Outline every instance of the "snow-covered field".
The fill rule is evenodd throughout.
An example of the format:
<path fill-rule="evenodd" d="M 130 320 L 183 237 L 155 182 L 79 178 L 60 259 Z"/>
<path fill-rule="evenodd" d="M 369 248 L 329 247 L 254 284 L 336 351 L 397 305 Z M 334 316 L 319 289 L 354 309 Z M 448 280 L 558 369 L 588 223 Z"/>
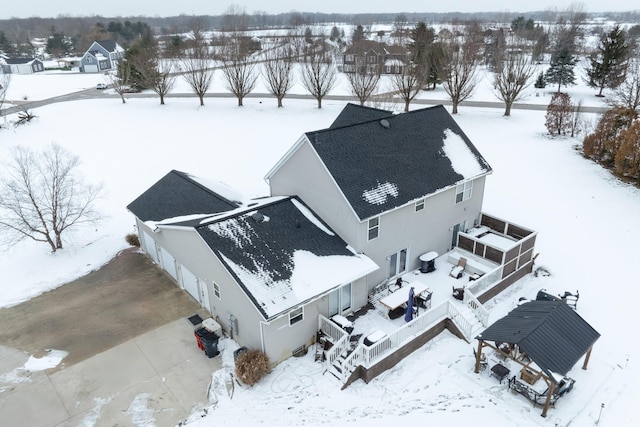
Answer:
<path fill-rule="evenodd" d="M 399 422 L 539 426 L 592 426 L 601 414 L 600 426 L 634 425 L 639 421 L 633 405 L 640 397 L 637 390 L 639 343 L 634 331 L 639 319 L 633 291 L 638 282 L 633 269 L 640 256 L 638 219 L 640 212 L 640 189 L 621 183 L 607 171 L 583 158 L 579 152 L 580 139 L 550 139 L 545 135 L 544 112 L 513 110 L 511 117 L 502 117 L 503 110 L 462 107 L 455 118 L 495 171 L 487 180 L 484 211 L 537 230 L 537 265 L 546 267 L 552 274 L 547 277 L 527 277 L 490 304 L 493 320 L 507 313 L 521 296 L 532 298 L 541 287 L 553 293 L 580 290 L 578 313 L 602 335 L 594 347 L 588 370 L 582 371 L 580 362 L 568 375 L 577 380 L 574 390 L 560 400 L 544 419 L 528 400 L 510 392 L 487 373 L 473 374 L 472 346 L 445 333 L 369 384 L 358 381 L 342 392 L 329 375 L 324 375 L 311 354 L 284 362 L 252 389 L 237 387 L 232 399 L 221 386 L 225 372 L 214 373 L 212 404 L 205 419 L 199 411 L 190 420 L 195 425 L 348 425 L 364 421 L 368 426 Z M 345 102 L 325 101 L 319 111 L 314 100 L 284 100 L 284 108 L 277 110 L 275 98 L 248 98 L 240 109 L 233 98 L 205 98 L 205 107 L 199 107 L 196 98 L 170 98 L 163 107 L 156 98 L 140 99 L 130 97 L 125 105 L 115 98 L 58 103 L 33 110 L 38 117 L 28 125 L 0 129 L 0 159 L 5 159 L 11 146 L 27 145 L 37 150 L 54 141 L 81 157 L 81 171 L 89 182 L 103 184 L 107 192 L 99 205 L 106 218 L 98 225 L 81 229 L 67 239 L 65 249 L 51 255 L 47 246 L 26 241 L 0 254 L 0 307 L 14 305 L 101 266 L 126 245 L 124 235 L 133 231 L 133 218 L 124 207 L 172 168 L 222 181 L 250 195 L 266 194 L 268 188 L 262 177 L 303 132 L 328 127 L 343 107 Z M 13 77 L 7 98 L 37 100 L 94 87 L 103 77 L 99 75 L 48 73 Z M 584 99 L 584 105 L 603 105 L 593 90 L 580 85 L 566 89 L 575 100 Z M 537 91 L 531 88 L 526 102 L 547 104 L 554 88 Z M 480 84 L 473 100 L 495 101 L 486 77 Z M 221 353 L 227 369 L 232 369 L 232 345 L 226 345 Z M 446 99 L 441 89 L 420 94 L 422 98 Z M 218 74 L 210 92 L 227 92 Z M 190 92 L 181 80 L 175 92 Z M 343 83 L 331 94 L 347 94 Z M 150 414 L 147 426 L 155 424 Z M 298 86 L 293 93 L 305 93 Z"/>

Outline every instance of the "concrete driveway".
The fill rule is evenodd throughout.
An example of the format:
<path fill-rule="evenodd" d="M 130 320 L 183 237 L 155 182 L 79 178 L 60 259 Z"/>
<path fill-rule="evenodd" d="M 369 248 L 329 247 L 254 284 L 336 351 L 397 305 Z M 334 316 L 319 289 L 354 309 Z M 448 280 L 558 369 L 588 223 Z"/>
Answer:
<path fill-rule="evenodd" d="M 197 303 L 143 255 L 128 249 L 103 268 L 87 276 L 14 307 L 0 309 L 0 416 L 5 426 L 135 426 L 144 425 L 175 426 L 194 411 L 209 404 L 207 396 L 212 373 L 222 368 L 220 356 L 209 359 L 196 345 L 193 328 L 187 318 L 194 313 L 206 316 Z M 61 350 L 69 353 L 57 367 L 44 370 L 31 370 L 24 367 L 30 357 L 43 358 L 49 349 Z M 222 338 L 219 344 L 220 349 L 233 341 Z"/>

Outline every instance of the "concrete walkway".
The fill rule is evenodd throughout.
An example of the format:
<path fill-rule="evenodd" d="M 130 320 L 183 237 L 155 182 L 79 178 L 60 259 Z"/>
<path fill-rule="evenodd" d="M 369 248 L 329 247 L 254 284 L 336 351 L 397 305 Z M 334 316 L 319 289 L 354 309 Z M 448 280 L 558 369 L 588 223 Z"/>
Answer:
<path fill-rule="evenodd" d="M 0 345 L 0 424 L 4 426 L 53 427 L 124 426 L 154 425 L 159 426 L 175 426 L 185 419 L 194 411 L 208 405 L 207 396 L 212 373 L 222 367 L 220 355 L 210 359 L 196 345 L 192 324 L 186 318 L 169 323 L 64 369 L 52 369 L 44 371 L 27 371 L 22 369 L 30 356 L 26 352 Z M 225 346 L 225 339 L 221 338 L 220 346 Z"/>

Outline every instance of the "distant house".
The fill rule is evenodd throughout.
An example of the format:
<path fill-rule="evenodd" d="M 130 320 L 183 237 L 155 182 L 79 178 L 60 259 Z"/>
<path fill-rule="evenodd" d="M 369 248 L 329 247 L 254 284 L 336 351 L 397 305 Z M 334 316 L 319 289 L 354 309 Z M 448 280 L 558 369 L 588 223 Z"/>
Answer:
<path fill-rule="evenodd" d="M 264 350 L 274 363 L 283 360 L 313 342 L 321 316 L 348 315 L 366 306 L 371 292 L 421 266 L 420 256 L 434 251 L 444 255 L 454 248 L 468 260 L 468 265 L 483 262 L 491 273 L 475 282 L 510 284 L 532 270 L 535 233 L 482 213 L 482 205 L 486 178 L 493 170 L 442 105 L 401 114 L 348 104 L 328 129 L 305 133 L 266 175 L 271 195 L 246 201 L 223 186 L 208 184 L 183 172 L 171 171 L 127 207 L 135 216 L 143 250 L 204 306 L 241 345 Z M 502 248 L 466 231 L 482 226 L 484 234 L 492 230 L 510 244 Z M 477 296 L 481 303 L 492 296 L 483 283 L 484 294 Z"/>
<path fill-rule="evenodd" d="M 44 64 L 40 59 L 36 58 L 7 58 L 2 65 L 2 72 L 8 74 L 10 73 L 15 74 L 30 74 L 44 71 Z"/>
<path fill-rule="evenodd" d="M 376 41 L 368 40 L 363 40 L 352 45 L 347 48 L 342 57 L 341 70 L 346 73 L 367 70 L 371 71 L 376 70 L 383 74 L 397 74 L 401 73 L 407 58 L 407 50 L 403 46 L 393 45 L 388 45 Z"/>
<path fill-rule="evenodd" d="M 124 57 L 125 50 L 117 43 L 112 40 L 103 40 L 99 41 L 95 41 L 81 58 L 80 63 L 80 71 L 89 73 L 94 72 L 100 72 L 113 70 L 117 69 L 117 64 L 120 59 Z"/>

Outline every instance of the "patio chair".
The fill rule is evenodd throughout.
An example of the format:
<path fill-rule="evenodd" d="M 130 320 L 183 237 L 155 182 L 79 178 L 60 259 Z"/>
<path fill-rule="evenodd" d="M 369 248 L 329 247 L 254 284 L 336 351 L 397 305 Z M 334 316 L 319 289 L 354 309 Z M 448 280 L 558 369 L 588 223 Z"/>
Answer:
<path fill-rule="evenodd" d="M 450 273 L 450 276 L 455 278 L 458 279 L 462 277 L 464 269 L 465 269 L 467 260 L 463 257 L 461 257 L 458 261 L 457 265 L 453 267 Z"/>
<path fill-rule="evenodd" d="M 455 299 L 460 300 L 462 301 L 464 298 L 464 288 L 462 287 L 458 288 L 454 287 L 452 287 L 453 291 L 452 294 Z"/>

